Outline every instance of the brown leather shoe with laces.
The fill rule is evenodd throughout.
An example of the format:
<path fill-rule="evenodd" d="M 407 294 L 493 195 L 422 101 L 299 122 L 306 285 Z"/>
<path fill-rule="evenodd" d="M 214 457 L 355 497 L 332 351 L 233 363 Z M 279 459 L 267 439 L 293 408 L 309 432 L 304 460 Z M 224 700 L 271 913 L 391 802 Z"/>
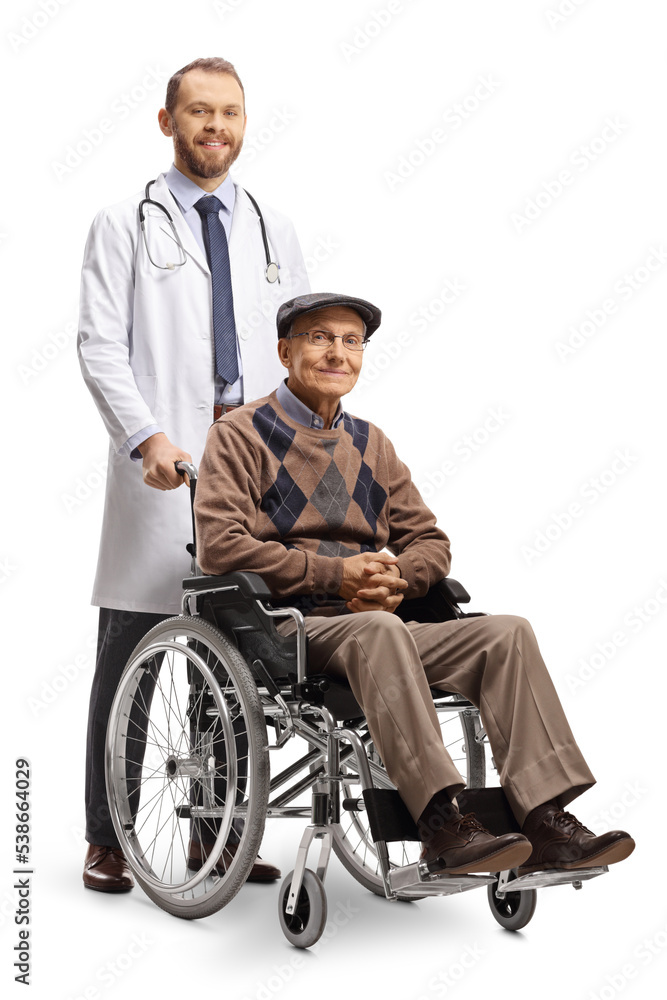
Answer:
<path fill-rule="evenodd" d="M 246 881 L 259 882 L 268 882 L 278 880 L 281 876 L 281 870 L 257 856 Z M 211 845 L 203 845 L 191 839 L 189 847 L 188 867 L 195 872 L 200 869 L 204 860 L 208 855 Z M 226 869 L 226 864 L 230 863 L 236 852 L 238 845 L 228 843 L 225 847 L 213 870 L 217 874 L 223 874 Z"/>
<path fill-rule="evenodd" d="M 533 845 L 533 852 L 521 868 L 521 873 L 547 869 L 575 870 L 579 868 L 607 865 L 621 861 L 628 857 L 634 849 L 636 843 L 626 831 L 614 830 L 597 836 L 587 828 L 572 814 L 561 809 L 553 802 L 547 802 L 533 810 L 526 818 L 521 830 Z"/>
<path fill-rule="evenodd" d="M 124 855 L 120 848 L 96 845 L 89 845 L 84 863 L 83 880 L 85 887 L 93 890 L 111 893 L 129 892 L 134 886 L 135 882 Z"/>
<path fill-rule="evenodd" d="M 477 821 L 473 813 L 461 815 L 452 804 L 446 815 L 440 814 L 437 829 L 427 830 L 420 824 L 423 848 L 421 856 L 431 872 L 442 871 L 446 874 L 462 874 L 505 870 L 519 866 L 531 854 L 531 844 L 521 833 L 509 833 L 495 837 Z"/>

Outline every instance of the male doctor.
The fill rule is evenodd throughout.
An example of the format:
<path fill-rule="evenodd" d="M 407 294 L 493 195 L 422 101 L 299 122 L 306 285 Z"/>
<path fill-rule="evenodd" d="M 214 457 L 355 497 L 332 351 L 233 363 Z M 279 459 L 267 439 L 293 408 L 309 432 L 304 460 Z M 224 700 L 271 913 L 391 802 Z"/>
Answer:
<path fill-rule="evenodd" d="M 241 150 L 246 124 L 243 86 L 231 62 L 216 58 L 195 60 L 171 77 L 158 119 L 161 132 L 174 140 L 174 165 L 143 192 L 96 215 L 86 245 L 82 276 L 78 350 L 83 376 L 110 435 L 109 463 L 100 552 L 92 602 L 100 607 L 97 662 L 91 695 L 87 742 L 85 887 L 106 892 L 127 892 L 134 884 L 111 823 L 105 788 L 104 751 L 108 715 L 122 670 L 134 648 L 152 626 L 180 610 L 181 579 L 189 574 L 190 562 L 185 547 L 192 533 L 189 498 L 173 465 L 178 459 L 199 463 L 208 428 L 221 413 L 271 392 L 281 375 L 280 364 L 274 348 L 276 311 L 282 301 L 310 290 L 293 224 L 268 206 L 258 205 L 227 173 Z M 250 878 L 265 881 L 280 877 L 279 870 L 258 858 Z M 234 833 L 227 848 L 234 851 Z"/>

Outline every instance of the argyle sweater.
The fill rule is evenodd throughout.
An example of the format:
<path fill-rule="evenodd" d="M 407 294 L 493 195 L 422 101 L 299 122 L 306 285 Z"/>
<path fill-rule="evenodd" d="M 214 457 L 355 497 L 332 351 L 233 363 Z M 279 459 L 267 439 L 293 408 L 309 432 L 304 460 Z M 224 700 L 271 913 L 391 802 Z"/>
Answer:
<path fill-rule="evenodd" d="M 261 575 L 275 598 L 299 604 L 306 613 L 346 613 L 345 602 L 337 595 L 342 581 L 343 559 L 361 552 L 389 549 L 397 558 L 401 575 L 408 583 L 407 598 L 423 595 L 429 587 L 447 575 L 450 564 L 449 541 L 412 482 L 408 467 L 398 458 L 390 441 L 377 426 L 346 413 L 336 430 L 310 428 L 297 423 L 283 410 L 274 393 L 225 414 L 211 426 L 199 471 L 195 504 L 199 564 L 205 573 L 217 575 L 244 569 Z M 296 603 L 294 595 L 305 595 Z"/>

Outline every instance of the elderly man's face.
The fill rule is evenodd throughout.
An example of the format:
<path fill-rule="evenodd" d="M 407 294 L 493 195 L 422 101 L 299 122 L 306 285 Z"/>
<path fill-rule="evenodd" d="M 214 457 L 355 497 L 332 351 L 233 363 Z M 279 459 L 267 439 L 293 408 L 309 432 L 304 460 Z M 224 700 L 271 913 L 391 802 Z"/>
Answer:
<path fill-rule="evenodd" d="M 299 395 L 307 399 L 336 400 L 352 390 L 357 380 L 362 366 L 363 352 L 348 350 L 339 337 L 349 334 L 364 336 L 364 323 L 355 311 L 347 307 L 333 306 L 301 316 L 295 321 L 291 339 L 284 338 L 279 341 L 279 355 L 284 366 L 289 369 L 289 387 Z M 309 331 L 337 334 L 332 344 L 323 347 L 311 345 L 307 336 L 294 336 Z"/>

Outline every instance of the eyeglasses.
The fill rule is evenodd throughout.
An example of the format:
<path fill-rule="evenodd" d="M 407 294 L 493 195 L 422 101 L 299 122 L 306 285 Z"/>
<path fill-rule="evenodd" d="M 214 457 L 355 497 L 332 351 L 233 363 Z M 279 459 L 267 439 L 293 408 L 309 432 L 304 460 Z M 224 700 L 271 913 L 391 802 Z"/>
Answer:
<path fill-rule="evenodd" d="M 286 339 L 293 339 L 296 337 L 307 336 L 309 344 L 316 347 L 323 348 L 332 346 L 336 339 L 341 339 L 343 345 L 347 350 L 354 351 L 362 351 L 368 346 L 368 340 L 364 338 L 362 334 L 352 334 L 338 335 L 322 331 L 316 330 L 314 331 L 307 331 L 302 333 L 289 335 Z"/>

